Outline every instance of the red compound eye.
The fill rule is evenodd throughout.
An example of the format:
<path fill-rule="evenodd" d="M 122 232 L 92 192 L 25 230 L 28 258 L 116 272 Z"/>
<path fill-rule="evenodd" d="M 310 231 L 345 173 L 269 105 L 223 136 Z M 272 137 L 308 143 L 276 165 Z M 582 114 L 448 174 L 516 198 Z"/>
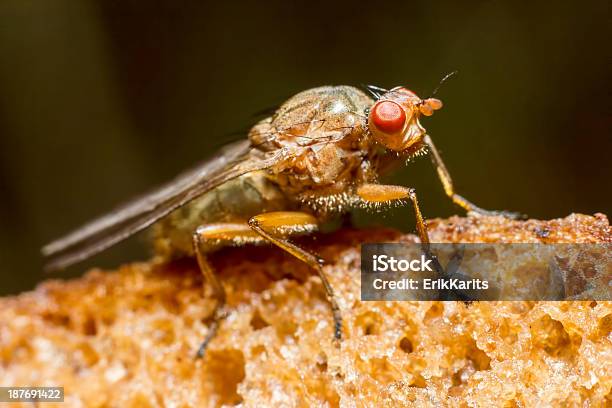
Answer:
<path fill-rule="evenodd" d="M 373 108 L 371 114 L 371 120 L 378 130 L 388 134 L 394 134 L 403 130 L 406 118 L 406 114 L 400 105 L 391 101 L 383 101 L 376 104 Z"/>

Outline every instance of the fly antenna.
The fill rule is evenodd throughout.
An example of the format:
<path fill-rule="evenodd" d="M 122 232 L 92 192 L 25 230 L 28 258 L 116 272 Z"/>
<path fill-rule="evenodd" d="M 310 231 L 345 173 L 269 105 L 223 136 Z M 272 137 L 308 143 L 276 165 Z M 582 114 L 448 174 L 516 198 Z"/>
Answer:
<path fill-rule="evenodd" d="M 459 72 L 456 70 L 449 73 L 442 78 L 434 90 L 429 97 L 431 98 L 431 97 L 435 96 L 438 91 L 443 83 L 453 76 Z"/>

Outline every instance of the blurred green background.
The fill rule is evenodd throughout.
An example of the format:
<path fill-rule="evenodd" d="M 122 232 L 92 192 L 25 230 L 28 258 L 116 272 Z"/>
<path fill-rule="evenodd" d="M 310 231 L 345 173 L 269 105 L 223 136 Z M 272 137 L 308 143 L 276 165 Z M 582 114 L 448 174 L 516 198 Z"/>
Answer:
<path fill-rule="evenodd" d="M 459 192 L 485 208 L 516 210 L 538 218 L 563 217 L 573 212 L 610 214 L 612 195 L 609 181 L 612 174 L 609 89 L 610 33 L 608 1 L 542 2 L 485 1 L 475 2 L 290 2 L 286 1 L 236 2 L 101 0 L 48 1 L 4 0 L 0 3 L 0 295 L 27 290 L 46 277 L 41 271 L 40 246 L 216 152 L 217 147 L 251 125 L 254 113 L 275 105 L 298 91 L 325 84 L 375 84 L 386 88 L 401 84 L 426 97 L 445 74 L 456 69 L 460 73 L 441 87 L 438 95 L 445 108 L 423 122 L 437 143 L 456 182 Z M 443 217 L 462 212 L 447 201 L 427 159 L 420 159 L 394 176 L 394 180 L 417 188 L 426 217 Z M 93 265 L 110 267 L 123 261 L 146 258 L 148 249 L 142 237 L 137 237 L 55 277 L 74 276 Z M 395 209 L 392 213 L 357 219 L 357 224 L 390 224 L 413 230 L 412 211 Z"/>

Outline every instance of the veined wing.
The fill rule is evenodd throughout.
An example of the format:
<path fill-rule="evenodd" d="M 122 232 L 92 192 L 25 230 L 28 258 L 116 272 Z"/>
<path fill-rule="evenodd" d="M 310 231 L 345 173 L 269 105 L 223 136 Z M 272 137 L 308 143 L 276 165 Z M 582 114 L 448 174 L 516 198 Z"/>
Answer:
<path fill-rule="evenodd" d="M 248 139 L 232 144 L 221 150 L 217 156 L 182 174 L 172 181 L 149 193 L 136 199 L 106 215 L 99 218 L 69 234 L 43 247 L 42 252 L 47 259 L 45 269 L 49 271 L 61 269 L 83 260 L 110 247 L 147 227 L 176 209 L 225 182 L 229 180 L 250 172 L 267 168 L 275 164 L 283 153 L 282 149 L 271 155 L 258 157 L 252 153 Z"/>

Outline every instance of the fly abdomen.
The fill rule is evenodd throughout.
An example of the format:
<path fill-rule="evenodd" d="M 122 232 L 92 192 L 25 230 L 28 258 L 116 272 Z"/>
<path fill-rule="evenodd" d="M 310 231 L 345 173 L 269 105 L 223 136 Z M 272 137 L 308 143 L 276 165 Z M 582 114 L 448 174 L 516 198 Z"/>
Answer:
<path fill-rule="evenodd" d="M 291 209 L 293 205 L 282 192 L 275 183 L 271 181 L 263 171 L 250 173 L 229 181 L 210 191 L 185 206 L 178 209 L 157 223 L 154 228 L 155 249 L 157 254 L 169 258 L 193 254 L 192 243 L 192 235 L 197 228 L 203 225 L 222 222 L 231 222 L 246 223 L 250 217 L 263 213 L 273 211 L 279 211 Z"/>

